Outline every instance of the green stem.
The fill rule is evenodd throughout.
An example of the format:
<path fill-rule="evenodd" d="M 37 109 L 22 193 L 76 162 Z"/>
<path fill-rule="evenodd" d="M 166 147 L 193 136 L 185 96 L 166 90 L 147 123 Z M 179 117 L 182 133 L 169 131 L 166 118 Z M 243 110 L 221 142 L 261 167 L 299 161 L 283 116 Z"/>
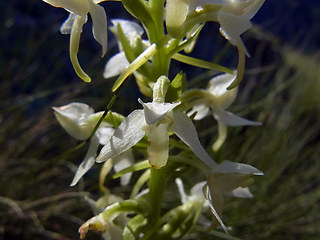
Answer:
<path fill-rule="evenodd" d="M 151 168 L 150 177 L 148 184 L 150 189 L 149 194 L 149 201 L 151 208 L 151 216 L 150 229 L 151 229 L 153 233 L 151 234 L 155 237 L 151 239 L 157 239 L 157 235 L 158 235 L 157 231 L 154 231 L 153 226 L 155 226 L 159 220 L 161 215 L 161 207 L 162 199 L 166 183 L 166 178 L 165 167 L 164 167 L 160 169 Z"/>
<path fill-rule="evenodd" d="M 150 0 L 150 6 L 149 4 L 151 14 L 153 21 L 153 22 L 152 26 L 148 28 L 148 33 L 149 39 L 151 43 L 157 43 L 163 39 L 165 35 L 164 27 L 163 22 L 163 18 L 164 0 Z M 164 75 L 168 75 L 170 59 L 167 57 L 166 48 L 161 48 L 156 54 L 153 58 L 153 63 L 155 67 L 156 70 L 155 74 L 156 76 L 155 81 L 159 76 Z"/>

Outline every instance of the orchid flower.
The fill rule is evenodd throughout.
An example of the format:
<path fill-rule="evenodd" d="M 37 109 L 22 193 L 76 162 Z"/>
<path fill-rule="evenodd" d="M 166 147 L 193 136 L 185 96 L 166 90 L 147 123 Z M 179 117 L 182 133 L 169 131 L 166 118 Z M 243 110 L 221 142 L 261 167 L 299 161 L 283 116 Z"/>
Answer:
<path fill-rule="evenodd" d="M 120 41 L 118 39 L 118 46 L 120 51 L 112 57 L 109 60 L 105 66 L 103 77 L 107 79 L 108 78 L 114 77 L 121 74 L 130 64 L 128 60 L 125 55 L 124 51 L 122 50 L 122 46 Z M 132 43 L 137 40 L 135 39 L 141 38 L 141 37 L 144 32 L 143 28 L 138 24 L 132 21 L 125 20 L 119 19 L 115 19 L 111 20 L 113 27 L 109 29 L 117 35 L 118 34 L 117 25 L 119 24 L 124 34 L 130 43 Z"/>
<path fill-rule="evenodd" d="M 123 240 L 122 235 L 123 229 L 119 226 L 114 223 L 114 220 L 119 217 L 123 217 L 123 213 L 119 212 L 118 212 L 107 217 L 104 216 L 104 212 L 101 212 L 101 213 L 90 219 L 80 226 L 79 230 L 80 236 L 81 239 L 85 238 L 86 234 L 90 230 L 100 231 L 104 233 L 102 237 L 106 240 Z M 114 206 L 115 205 L 119 204 L 119 202 L 117 202 L 105 208 L 107 209 Z M 125 221 L 124 224 L 126 224 Z"/>
<path fill-rule="evenodd" d="M 214 117 L 218 123 L 218 132 L 219 136 L 216 142 L 214 143 L 213 148 L 214 151 L 218 151 L 221 146 L 224 142 L 226 138 L 227 134 L 227 126 L 242 126 L 249 125 L 256 126 L 261 125 L 261 123 L 248 120 L 235 115 L 232 113 L 224 110 L 232 104 L 236 97 L 237 93 L 237 87 L 227 91 L 227 86 L 229 86 L 231 82 L 233 82 L 236 76 L 228 73 L 226 73 L 213 77 L 209 82 L 207 90 L 202 90 L 199 94 L 201 97 L 193 102 L 194 106 L 192 110 L 188 112 L 189 117 L 190 116 L 195 114 L 194 120 L 199 120 L 207 116 L 211 108 Z"/>
<path fill-rule="evenodd" d="M 122 239 L 122 231 L 121 227 L 125 226 L 129 220 L 125 213 L 120 213 L 113 216 L 109 219 L 103 218 L 100 214 L 109 206 L 116 203 L 122 202 L 124 200 L 120 196 L 116 196 L 108 191 L 100 198 L 96 201 L 86 196 L 85 199 L 90 206 L 93 212 L 97 216 L 92 218 L 85 223 L 80 227 L 79 232 L 83 238 L 87 231 L 93 228 L 93 226 L 97 226 L 101 225 L 101 229 L 105 230 L 102 235 L 103 239 L 107 240 Z M 117 226 L 113 221 L 116 220 Z"/>
<path fill-rule="evenodd" d="M 263 173 L 257 169 L 249 165 L 240 163 L 236 163 L 226 160 L 221 163 L 210 169 L 207 178 L 208 191 L 207 196 L 210 202 L 210 206 L 212 211 L 216 218 L 216 221 L 214 220 L 213 224 L 217 224 L 218 221 L 224 229 L 227 233 L 227 231 L 220 218 L 222 213 L 224 200 L 223 199 L 223 195 L 226 195 L 243 198 L 251 198 L 252 195 L 247 187 L 254 181 L 250 178 L 254 175 L 263 175 Z"/>
<path fill-rule="evenodd" d="M 70 39 L 70 58 L 74 68 L 77 74 L 80 78 L 86 82 L 90 82 L 91 80 L 89 76 L 84 72 L 80 65 L 78 60 L 77 55 L 79 48 L 80 37 L 84 23 L 87 21 L 87 14 L 89 13 L 92 19 L 93 27 L 92 26 L 93 35 L 97 42 L 101 45 L 102 49 L 102 57 L 104 56 L 107 50 L 107 20 L 105 11 L 103 7 L 97 4 L 105 0 L 42 0 L 52 6 L 64 8 L 70 12 L 68 19 L 64 22 L 60 29 L 61 33 L 66 34 L 71 34 Z"/>
<path fill-rule="evenodd" d="M 176 37 L 189 30 L 195 25 L 199 24 L 199 22 L 216 21 L 220 23 L 220 32 L 231 44 L 237 47 L 239 56 L 237 76 L 233 82 L 228 86 L 228 90 L 238 86 L 243 77 L 245 64 L 245 55 L 250 56 L 240 36 L 252 26 L 250 21 L 263 4 L 265 0 L 167 0 L 166 23 L 169 33 L 175 37 Z"/>
<path fill-rule="evenodd" d="M 151 166 L 155 168 L 160 168 L 166 165 L 168 159 L 169 143 L 169 133 L 174 132 L 194 153 L 198 157 L 209 166 L 214 166 L 215 163 L 202 146 L 198 138 L 196 130 L 192 122 L 185 113 L 173 109 L 181 103 L 165 103 L 164 98 L 166 91 L 164 86 L 171 82 L 165 77 L 160 77 L 154 85 L 153 102 L 144 103 L 139 99 L 138 101 L 143 105 L 143 110 L 136 110 L 129 114 L 119 126 L 116 130 L 107 144 L 102 148 L 100 153 L 96 160 L 98 162 L 102 162 L 114 157 L 128 150 L 141 140 L 146 135 L 148 138 L 148 160 Z"/>
<path fill-rule="evenodd" d="M 78 140 L 85 140 L 89 138 L 95 126 L 101 117 L 103 112 L 94 113 L 94 110 L 86 104 L 82 103 L 73 103 L 60 107 L 53 107 L 54 113 L 57 119 L 60 124 L 67 132 L 71 136 Z M 94 165 L 98 150 L 99 144 L 105 144 L 109 141 L 112 134 L 113 134 L 114 130 L 108 123 L 102 122 L 102 123 L 95 133 L 91 139 L 88 151 L 84 159 L 78 168 L 75 175 L 71 185 L 72 186 L 76 185 L 83 175 Z M 133 160 L 132 155 L 128 154 L 123 154 L 114 159 L 113 163 L 114 168 L 119 171 L 127 167 L 132 164 Z M 121 177 L 127 180 L 122 180 L 123 184 L 128 182 L 128 175 Z"/>

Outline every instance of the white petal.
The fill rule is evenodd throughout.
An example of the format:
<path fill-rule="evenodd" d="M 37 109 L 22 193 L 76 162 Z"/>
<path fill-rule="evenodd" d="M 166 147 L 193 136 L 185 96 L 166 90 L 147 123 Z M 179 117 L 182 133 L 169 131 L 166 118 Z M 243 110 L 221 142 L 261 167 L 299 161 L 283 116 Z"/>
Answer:
<path fill-rule="evenodd" d="M 248 120 L 235 115 L 233 113 L 220 109 L 214 109 L 214 113 L 213 115 L 215 119 L 224 123 L 229 126 L 234 126 L 232 127 L 239 126 L 244 126 L 249 125 L 254 126 L 258 126 L 262 124 L 261 122 L 257 122 Z"/>
<path fill-rule="evenodd" d="M 107 50 L 107 41 L 108 43 L 107 36 L 107 20 L 105 11 L 103 7 L 99 5 L 92 3 L 90 5 L 90 11 L 89 11 L 92 18 L 93 28 L 93 33 L 94 37 L 98 43 L 102 46 L 102 57 L 104 56 Z"/>
<path fill-rule="evenodd" d="M 218 20 L 221 26 L 221 30 L 225 33 L 224 37 L 226 37 L 233 45 L 237 45 L 233 42 L 233 38 L 238 37 L 243 33 L 249 29 L 252 25 L 250 21 L 246 16 L 238 15 L 231 13 L 220 11 L 218 15 Z"/>
<path fill-rule="evenodd" d="M 71 34 L 72 27 L 75 19 L 75 17 L 76 13 L 75 15 L 73 12 L 70 12 L 69 16 L 65 21 L 60 28 L 60 32 L 63 34 Z"/>
<path fill-rule="evenodd" d="M 214 166 L 210 171 L 210 173 L 237 173 L 246 174 L 263 175 L 263 173 L 259 170 L 252 166 L 247 164 L 238 163 L 227 160 L 221 163 Z"/>
<path fill-rule="evenodd" d="M 126 117 L 116 130 L 108 143 L 102 148 L 100 153 L 96 160 L 98 162 L 102 162 L 114 157 L 128 150 L 142 139 L 145 134 L 146 133 L 140 129 L 145 124 L 144 117 L 144 110 L 135 110 L 130 114 Z"/>
<path fill-rule="evenodd" d="M 248 187 L 245 188 L 239 187 L 235 189 L 231 192 L 225 194 L 225 195 L 234 197 L 243 198 L 252 198 L 253 196 Z"/>
<path fill-rule="evenodd" d="M 131 149 L 128 150 L 114 158 L 114 166 L 115 172 L 118 172 L 126 168 L 131 166 L 134 162 L 134 159 L 133 154 Z M 121 186 L 129 185 L 127 184 L 129 183 L 132 173 L 126 173 L 120 177 Z"/>
<path fill-rule="evenodd" d="M 94 165 L 98 147 L 99 147 L 99 142 L 98 137 L 94 135 L 91 140 L 90 143 L 90 145 L 87 153 L 84 159 L 78 168 L 73 180 L 70 186 L 73 186 L 77 184 L 77 183 L 86 172 Z"/>
<path fill-rule="evenodd" d="M 236 78 L 236 74 L 225 73 L 223 74 L 217 75 L 210 79 L 208 86 L 208 91 L 215 96 L 219 96 L 223 95 L 227 92 L 232 92 L 229 90 L 227 90 L 227 88 L 235 79 Z"/>
<path fill-rule="evenodd" d="M 78 15 L 82 15 L 82 16 L 86 15 L 89 10 L 89 1 L 85 0 L 63 0 L 42 0 L 45 2 L 53 6 L 58 7 L 64 8 L 71 12 L 73 12 L 77 14 Z"/>
<path fill-rule="evenodd" d="M 195 113 L 196 113 L 195 118 L 194 116 L 194 120 L 200 120 L 207 116 L 209 112 L 210 109 L 204 104 L 201 104 L 194 106 L 187 114 L 189 117 Z"/>
<path fill-rule="evenodd" d="M 90 117 L 94 112 L 94 110 L 86 104 L 82 103 L 73 103 L 60 107 L 53 107 L 55 116 L 63 128 L 73 137 L 79 140 L 84 140 L 88 138 L 90 134 L 94 127 L 94 125 L 88 123 Z"/>
<path fill-rule="evenodd" d="M 143 105 L 145 117 L 145 120 L 148 125 L 150 125 L 154 124 L 160 120 L 170 111 L 180 104 L 180 102 L 174 103 L 160 103 L 156 102 L 148 103 L 143 103 L 141 99 L 138 99 L 139 103 Z"/>
<path fill-rule="evenodd" d="M 128 40 L 134 39 L 141 36 L 144 32 L 143 28 L 138 24 L 132 21 L 125 20 L 121 19 L 113 19 L 111 21 L 115 28 L 117 29 L 118 24 L 120 24 L 122 30 Z"/>
<path fill-rule="evenodd" d="M 121 74 L 130 64 L 126 57 L 124 52 L 122 51 L 121 51 L 109 59 L 109 60 L 105 66 L 103 76 L 105 79 L 117 76 Z"/>
<path fill-rule="evenodd" d="M 183 204 L 187 202 L 188 198 L 184 190 L 184 186 L 182 180 L 180 178 L 176 178 L 175 181 L 175 182 L 177 185 L 179 193 L 180 193 L 181 201 Z"/>
<path fill-rule="evenodd" d="M 249 19 L 253 18 L 253 17 L 258 11 L 261 7 L 265 1 L 266 0 L 253 0 L 251 4 L 246 8 L 244 14 L 242 15 L 244 15 Z"/>
<path fill-rule="evenodd" d="M 190 192 L 192 197 L 194 197 L 200 200 L 205 200 L 205 198 L 204 194 L 203 189 L 206 184 L 206 183 L 207 182 L 203 181 L 201 182 L 200 182 L 196 184 L 191 188 Z"/>
<path fill-rule="evenodd" d="M 214 167 L 216 165 L 215 161 L 211 158 L 202 146 L 200 142 L 195 128 L 192 122 L 187 116 L 187 115 L 181 112 L 175 111 L 173 113 L 174 119 L 174 123 L 173 130 L 178 137 L 187 145 L 188 145 L 197 157 L 210 167 Z"/>
<path fill-rule="evenodd" d="M 103 145 L 107 144 L 113 134 L 115 130 L 114 128 L 110 127 L 99 127 L 97 131 L 96 130 L 96 135 L 97 135 L 99 139 L 99 143 L 102 145 Z"/>
<path fill-rule="evenodd" d="M 189 8 L 189 4 L 190 0 L 167 0 L 166 3 L 166 26 L 169 34 L 170 34 L 174 37 L 179 37 L 183 30 L 183 25 L 185 21 L 188 14 Z"/>

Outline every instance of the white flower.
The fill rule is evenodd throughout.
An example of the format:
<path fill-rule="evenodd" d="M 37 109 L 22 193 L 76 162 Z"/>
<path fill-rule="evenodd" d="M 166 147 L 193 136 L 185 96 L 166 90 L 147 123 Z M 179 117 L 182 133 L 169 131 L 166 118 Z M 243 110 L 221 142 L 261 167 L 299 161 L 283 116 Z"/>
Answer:
<path fill-rule="evenodd" d="M 231 89 L 237 86 L 243 78 L 245 63 L 245 55 L 250 56 L 240 36 L 252 26 L 250 21 L 258 11 L 263 4 L 265 0 L 167 0 L 166 23 L 168 31 L 173 37 L 178 37 L 182 34 L 185 34 L 200 23 L 204 23 L 208 21 L 217 21 L 220 25 L 220 32 L 230 43 L 238 48 L 238 53 L 239 55 L 237 76 L 228 88 Z"/>
<path fill-rule="evenodd" d="M 96 40 L 102 47 L 102 56 L 104 56 L 107 50 L 107 21 L 106 14 L 104 8 L 97 4 L 105 0 L 43 0 L 53 6 L 58 7 L 64 8 L 70 12 L 68 19 L 64 22 L 60 29 L 62 34 L 71 34 L 70 41 L 70 58 L 76 72 L 80 78 L 87 82 L 91 81 L 90 77 L 83 71 L 78 61 L 77 56 L 79 45 L 80 37 L 84 23 L 87 21 L 87 14 L 89 13 L 92 19 L 93 26 L 92 31 L 93 31 L 93 35 Z"/>
<path fill-rule="evenodd" d="M 121 42 L 118 39 L 118 46 L 120 51 L 119 52 L 109 59 L 105 66 L 103 76 L 105 79 L 113 77 L 120 75 L 130 64 L 122 48 Z M 141 37 L 144 32 L 143 28 L 138 24 L 132 21 L 125 20 L 119 19 L 115 19 L 111 20 L 113 27 L 109 29 L 116 34 L 114 35 L 118 35 L 118 31 L 117 27 L 119 24 L 123 32 L 130 44 L 134 46 L 136 43 L 137 39 L 141 39 Z M 142 42 L 147 46 L 151 45 L 145 41 Z"/>
<path fill-rule="evenodd" d="M 265 0 L 224 0 L 222 4 L 222 8 L 218 11 L 218 20 L 220 24 L 220 31 L 223 36 L 230 41 L 232 45 L 236 46 L 243 51 L 249 56 L 249 55 L 240 37 L 240 35 L 249 29 L 252 25 L 250 21 L 253 17 L 258 11 L 263 4 Z"/>
<path fill-rule="evenodd" d="M 250 121 L 235 115 L 230 112 L 224 110 L 231 105 L 235 99 L 237 94 L 237 87 L 227 91 L 227 88 L 234 80 L 236 76 L 228 73 L 213 77 L 209 82 L 207 90 L 203 90 L 201 93 L 202 97 L 194 101 L 195 105 L 192 110 L 188 112 L 189 117 L 190 116 L 195 114 L 194 120 L 199 120 L 203 118 L 208 115 L 211 108 L 213 116 L 218 122 L 218 127 L 219 135 L 218 139 L 213 146 L 213 150 L 216 151 L 221 147 L 226 138 L 227 130 L 227 126 L 241 126 L 250 125 L 257 126 L 262 124 L 259 122 Z"/>
<path fill-rule="evenodd" d="M 168 157 L 169 132 L 174 132 L 185 144 L 189 146 L 194 153 L 198 157 L 209 166 L 214 166 L 215 163 L 203 148 L 198 138 L 197 133 L 193 124 L 186 114 L 173 110 L 181 102 L 175 103 L 163 103 L 159 102 L 143 103 L 140 99 L 139 101 L 143 106 L 144 110 L 136 110 L 129 114 L 114 133 L 110 140 L 102 149 L 96 161 L 98 162 L 102 162 L 114 157 L 129 149 L 141 140 L 146 134 L 148 137 L 148 159 L 151 165 L 155 168 L 160 168 L 166 165 Z"/>
<path fill-rule="evenodd" d="M 104 233 L 103 238 L 107 240 L 123 240 L 122 235 L 123 229 L 119 226 L 114 223 L 114 221 L 117 217 L 122 216 L 123 216 L 123 213 L 119 212 L 115 213 L 108 217 L 104 216 L 104 212 L 103 212 L 93 217 L 80 226 L 79 230 L 80 236 L 81 239 L 85 238 L 86 234 L 90 230 L 100 231 Z M 108 208 L 112 208 L 114 206 L 119 204 L 119 202 L 117 202 L 105 208 L 105 212 Z"/>
<path fill-rule="evenodd" d="M 205 188 L 206 182 L 204 181 L 200 182 L 196 184 L 192 187 L 190 191 L 190 195 L 188 195 L 185 193 L 183 183 L 181 179 L 180 178 L 176 178 L 175 181 L 178 187 L 179 192 L 181 197 L 181 202 L 184 204 L 188 202 L 193 202 L 191 201 L 199 202 L 205 205 L 205 206 L 209 206 L 208 204 L 208 200 L 206 199 L 204 194 L 203 191 L 204 186 Z"/>
<path fill-rule="evenodd" d="M 88 139 L 95 126 L 99 120 L 103 113 L 103 112 L 94 113 L 94 110 L 86 104 L 82 103 L 73 103 L 60 107 L 53 107 L 55 115 L 62 127 L 73 137 L 79 140 L 84 140 Z M 109 125 L 103 122 L 102 123 L 92 138 L 91 137 L 89 148 L 86 155 L 84 159 L 78 168 L 74 178 L 70 186 L 76 185 L 83 175 L 94 165 L 96 156 L 97 156 L 97 151 L 100 144 L 105 144 L 109 141 L 111 136 L 114 132 L 114 129 Z M 122 154 L 117 158 L 113 160 L 115 171 L 119 171 L 129 166 L 133 161 L 133 156 L 129 154 Z M 128 174 L 126 177 L 125 174 L 122 178 L 127 180 L 121 180 L 124 184 L 128 182 Z"/>
<path fill-rule="evenodd" d="M 207 178 L 208 192 L 207 196 L 209 200 L 211 205 L 211 209 L 216 218 L 217 222 L 214 221 L 213 224 L 217 224 L 219 222 L 223 228 L 227 231 L 220 218 L 222 213 L 224 200 L 223 201 L 223 196 L 226 195 L 243 198 L 251 198 L 252 195 L 247 187 L 254 181 L 250 178 L 254 175 L 263 175 L 263 173 L 257 169 L 251 166 L 246 164 L 236 163 L 229 161 L 223 161 L 223 162 L 210 169 Z"/>

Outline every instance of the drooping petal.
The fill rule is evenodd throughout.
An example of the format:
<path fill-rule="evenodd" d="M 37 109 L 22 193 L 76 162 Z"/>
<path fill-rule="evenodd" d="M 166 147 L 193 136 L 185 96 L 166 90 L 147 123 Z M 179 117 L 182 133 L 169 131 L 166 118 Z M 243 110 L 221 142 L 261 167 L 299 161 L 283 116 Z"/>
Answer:
<path fill-rule="evenodd" d="M 103 162 L 120 154 L 128 150 L 142 139 L 145 133 L 141 128 L 145 123 L 144 116 L 144 110 L 135 110 L 130 114 L 126 117 L 116 130 L 112 136 L 109 142 L 102 148 L 100 153 L 96 160 L 98 162 Z"/>
<path fill-rule="evenodd" d="M 244 126 L 249 125 L 254 126 L 258 126 L 262 124 L 261 122 L 257 122 L 248 120 L 235 115 L 232 113 L 221 109 L 216 108 L 214 111 L 213 115 L 215 119 L 224 123 L 229 126 Z"/>
<path fill-rule="evenodd" d="M 81 67 L 77 56 L 79 48 L 80 38 L 82 30 L 82 28 L 86 20 L 86 15 L 82 16 L 78 15 L 76 15 L 73 24 L 70 37 L 70 59 L 73 66 L 77 74 L 82 80 L 86 82 L 90 82 L 91 78 L 87 75 Z"/>
<path fill-rule="evenodd" d="M 109 60 L 105 66 L 103 76 L 105 79 L 117 76 L 121 74 L 130 64 L 126 57 L 124 52 L 122 51 L 121 51 L 109 59 Z"/>
<path fill-rule="evenodd" d="M 213 151 L 216 152 L 217 152 L 225 141 L 227 136 L 227 127 L 223 122 L 219 121 L 217 121 L 218 123 L 218 137 L 216 141 L 214 143 L 212 147 Z"/>
<path fill-rule="evenodd" d="M 102 57 L 104 56 L 107 50 L 107 41 L 108 43 L 107 34 L 107 19 L 105 11 L 103 7 L 99 5 L 92 3 L 90 3 L 90 5 L 89 12 L 92 18 L 93 28 L 92 27 L 94 37 L 98 43 L 102 46 Z"/>
<path fill-rule="evenodd" d="M 211 158 L 202 146 L 200 142 L 195 128 L 192 122 L 187 116 L 187 115 L 181 112 L 175 111 L 173 113 L 174 122 L 173 125 L 173 130 L 176 135 L 187 145 L 188 145 L 195 155 L 206 164 L 210 167 L 212 168 L 216 165 L 215 161 Z"/>
<path fill-rule="evenodd" d="M 144 108 L 145 120 L 148 125 L 150 125 L 154 124 L 163 118 L 168 112 L 172 110 L 182 102 L 172 103 L 163 103 L 155 102 L 147 103 L 143 103 L 141 99 L 138 99 L 139 103 L 142 104 L 143 108 Z"/>
<path fill-rule="evenodd" d="M 84 159 L 78 168 L 75 175 L 73 180 L 70 186 L 72 186 L 76 185 L 83 175 L 94 165 L 96 156 L 97 154 L 97 150 L 99 146 L 99 140 L 97 136 L 95 135 L 91 138 L 90 145 L 87 153 Z"/>
<path fill-rule="evenodd" d="M 188 200 L 188 198 L 185 192 L 183 183 L 181 179 L 180 178 L 176 178 L 175 181 L 175 182 L 177 185 L 179 193 L 180 193 L 181 201 L 182 204 L 186 203 Z"/>
<path fill-rule="evenodd" d="M 147 150 L 148 154 L 148 160 L 151 166 L 157 169 L 158 169 L 166 165 L 168 159 L 169 147 L 169 139 L 168 128 L 168 124 L 160 124 L 147 134 L 148 138 L 148 146 Z"/>

